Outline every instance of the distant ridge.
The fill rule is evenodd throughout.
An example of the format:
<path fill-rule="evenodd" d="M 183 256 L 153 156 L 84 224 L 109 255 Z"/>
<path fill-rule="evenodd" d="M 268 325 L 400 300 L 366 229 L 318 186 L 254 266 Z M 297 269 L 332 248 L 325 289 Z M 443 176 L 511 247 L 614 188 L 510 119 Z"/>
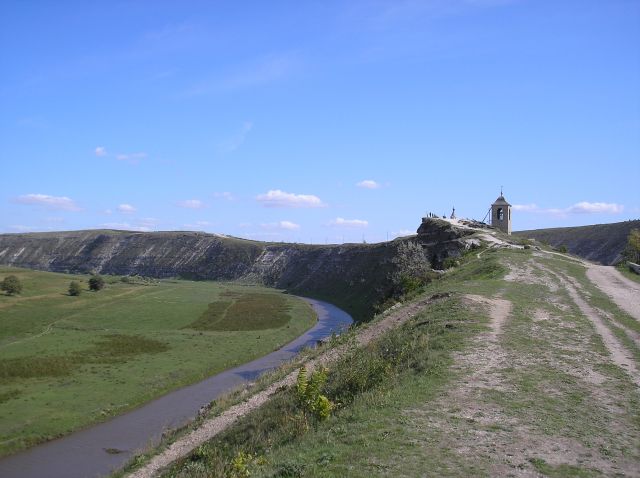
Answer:
<path fill-rule="evenodd" d="M 435 268 L 440 268 L 447 257 L 460 255 L 468 246 L 462 239 L 469 231 L 455 227 L 444 221 L 433 220 L 423 234 L 375 244 L 347 244 L 317 245 L 261 242 L 208 233 L 183 231 L 143 232 L 104 230 L 0 234 L 0 264 L 4 265 L 56 272 L 95 272 L 120 275 L 140 275 L 158 278 L 180 278 L 196 280 L 214 280 L 256 283 L 287 290 L 292 293 L 329 301 L 349 312 L 358 322 L 371 317 L 377 304 L 394 292 L 395 282 L 414 261 L 410 259 L 400 260 L 413 249 L 407 249 L 408 244 L 419 244 L 419 255 Z"/>
<path fill-rule="evenodd" d="M 514 235 L 535 239 L 549 244 L 555 247 L 566 246 L 569 252 L 583 258 L 606 265 L 613 265 L 622 259 L 622 253 L 626 245 L 628 235 L 631 229 L 640 229 L 640 220 L 630 220 L 622 222 L 573 227 L 555 228 L 533 230 L 517 231 Z"/>

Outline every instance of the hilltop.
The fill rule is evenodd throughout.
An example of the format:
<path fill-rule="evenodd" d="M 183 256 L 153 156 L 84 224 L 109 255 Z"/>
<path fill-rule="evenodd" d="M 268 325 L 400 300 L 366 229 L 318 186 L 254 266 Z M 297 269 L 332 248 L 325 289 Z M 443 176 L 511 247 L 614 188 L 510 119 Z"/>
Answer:
<path fill-rule="evenodd" d="M 640 219 L 614 223 L 583 226 L 518 231 L 513 234 L 522 237 L 531 238 L 555 247 L 566 246 L 568 252 L 583 258 L 606 265 L 611 265 L 621 260 L 621 255 L 626 245 L 628 236 L 631 229 L 640 229 Z"/>

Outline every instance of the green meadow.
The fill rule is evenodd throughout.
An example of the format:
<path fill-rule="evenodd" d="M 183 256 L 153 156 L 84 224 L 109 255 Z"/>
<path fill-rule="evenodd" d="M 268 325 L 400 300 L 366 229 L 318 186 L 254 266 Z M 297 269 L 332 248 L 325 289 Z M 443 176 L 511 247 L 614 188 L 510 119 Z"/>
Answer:
<path fill-rule="evenodd" d="M 10 274 L 17 275 L 25 288 L 17 297 L 0 294 L 0 455 L 5 455 L 62 435 L 121 413 L 169 391 L 271 352 L 303 333 L 315 323 L 315 315 L 307 302 L 272 289 L 227 283 L 134 279 L 106 276 L 106 288 L 95 293 L 88 290 L 88 276 L 41 272 L 0 266 L 0 280 Z M 75 298 L 67 294 L 69 283 L 73 280 L 80 282 L 83 292 Z"/>

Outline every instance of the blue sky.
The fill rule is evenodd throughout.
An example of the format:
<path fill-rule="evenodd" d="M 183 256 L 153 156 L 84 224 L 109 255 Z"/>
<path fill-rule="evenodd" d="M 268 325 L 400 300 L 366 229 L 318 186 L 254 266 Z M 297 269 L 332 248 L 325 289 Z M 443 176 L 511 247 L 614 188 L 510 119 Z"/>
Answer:
<path fill-rule="evenodd" d="M 512 205 L 514 230 L 614 222 L 640 217 L 640 1 L 547 1 L 483 0 L 251 2 L 143 1 L 2 1 L 0 9 L 0 232 L 117 228 L 136 230 L 201 230 L 258 239 L 310 242 L 377 241 L 414 231 L 427 211 L 448 215 L 454 205 L 459 216 L 481 219 L 502 187 Z"/>

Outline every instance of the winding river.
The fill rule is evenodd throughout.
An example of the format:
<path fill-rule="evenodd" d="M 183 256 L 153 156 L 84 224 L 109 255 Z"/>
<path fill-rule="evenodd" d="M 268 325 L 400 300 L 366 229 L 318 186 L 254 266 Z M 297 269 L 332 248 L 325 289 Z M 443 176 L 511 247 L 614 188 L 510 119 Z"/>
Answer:
<path fill-rule="evenodd" d="M 200 408 L 220 396 L 252 380 L 292 358 L 304 347 L 315 345 L 318 341 L 343 330 L 353 322 L 351 316 L 333 305 L 322 301 L 305 298 L 319 316 L 316 325 L 298 338 L 276 351 L 243 365 L 227 370 L 195 384 L 178 389 L 127 413 L 59 439 L 36 446 L 27 450 L 0 460 L 0 476 L 4 478 L 93 478 L 107 475 L 127 462 L 137 451 L 159 442 L 163 431 L 181 426 L 196 416 Z M 121 453 L 109 453 L 105 450 L 119 450 Z"/>

